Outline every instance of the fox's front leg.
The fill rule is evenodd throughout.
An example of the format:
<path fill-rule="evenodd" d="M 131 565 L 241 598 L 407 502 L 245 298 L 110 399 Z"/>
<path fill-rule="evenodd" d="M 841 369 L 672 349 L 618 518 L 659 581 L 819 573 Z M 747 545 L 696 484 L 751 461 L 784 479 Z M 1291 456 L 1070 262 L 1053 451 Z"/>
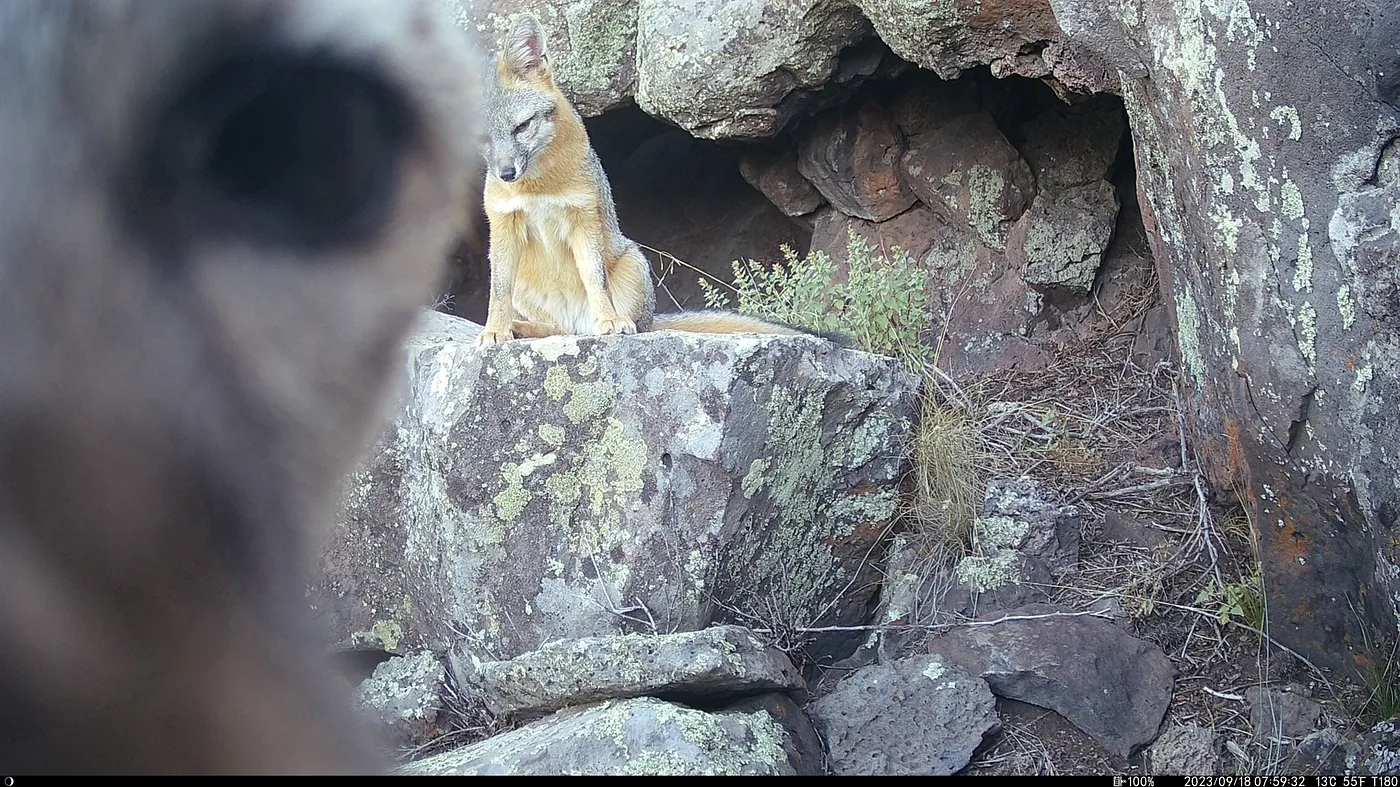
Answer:
<path fill-rule="evenodd" d="M 513 214 L 491 217 L 488 213 L 489 225 L 489 249 L 490 285 L 487 320 L 483 330 L 477 338 L 477 346 L 495 345 L 514 339 L 512 324 L 515 314 L 513 295 L 517 265 L 526 239 L 520 220 Z"/>
<path fill-rule="evenodd" d="M 569 237 L 569 245 L 595 319 L 595 329 L 598 334 L 631 334 L 636 332 L 635 318 L 618 314 L 607 285 L 607 272 L 602 240 L 596 233 L 585 228 L 573 230 Z"/>

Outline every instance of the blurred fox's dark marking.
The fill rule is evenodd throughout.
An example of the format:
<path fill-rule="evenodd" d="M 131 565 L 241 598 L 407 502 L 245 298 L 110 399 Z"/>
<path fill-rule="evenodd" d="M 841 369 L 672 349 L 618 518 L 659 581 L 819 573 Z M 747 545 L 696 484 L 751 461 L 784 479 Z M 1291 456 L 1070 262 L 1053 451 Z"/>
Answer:
<path fill-rule="evenodd" d="M 343 772 L 372 767 L 349 722 L 348 701 L 324 687 L 302 593 L 309 548 L 332 513 L 340 483 L 389 413 L 405 333 L 433 294 L 448 247 L 458 238 L 479 182 L 475 117 L 478 70 L 468 36 L 445 19 L 438 0 L 5 0 L 0 3 L 0 776 L 37 772 Z"/>

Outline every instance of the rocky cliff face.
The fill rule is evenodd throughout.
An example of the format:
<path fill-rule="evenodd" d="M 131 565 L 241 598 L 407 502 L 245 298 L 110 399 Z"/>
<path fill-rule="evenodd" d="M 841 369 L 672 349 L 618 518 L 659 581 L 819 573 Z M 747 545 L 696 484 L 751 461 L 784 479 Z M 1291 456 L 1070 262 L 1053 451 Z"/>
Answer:
<path fill-rule="evenodd" d="M 1368 667 L 1396 631 L 1400 423 L 1397 419 L 1400 298 L 1396 274 L 1400 243 L 1400 159 L 1394 89 L 1397 42 L 1394 4 L 1351 1 L 1306 9 L 1284 2 L 1073 2 L 1056 0 L 1055 9 L 1071 41 L 1093 49 L 1118 70 L 1135 140 L 1143 207 L 1160 274 L 1169 283 L 1199 449 L 1217 487 L 1244 495 L 1263 549 L 1273 635 L 1334 668 Z"/>
<path fill-rule="evenodd" d="M 744 175 L 783 212 L 812 230 L 812 245 L 839 254 L 846 231 L 915 248 L 937 275 L 932 299 L 959 350 L 947 356 L 952 367 L 1037 366 L 1044 331 L 1069 320 L 1104 271 L 1134 265 L 1114 258 L 1113 246 L 1142 231 L 1154 260 L 1172 314 L 1196 445 L 1218 498 L 1242 497 L 1263 548 L 1274 636 L 1334 668 L 1366 667 L 1396 630 L 1400 579 L 1397 514 L 1400 509 L 1400 423 L 1397 418 L 1399 339 L 1400 151 L 1398 10 L 1381 0 L 1353 0 L 1315 9 L 1279 0 L 1013 0 L 998 2 L 649 0 L 554 3 L 498 0 L 458 6 L 463 24 L 490 36 L 509 12 L 528 8 L 544 15 L 571 93 L 588 115 L 630 102 L 700 138 L 765 142 L 742 157 Z M 1008 80 L 968 80 L 969 73 L 1038 78 L 1068 104 L 1006 102 Z M 1123 115 L 1083 98 L 1104 93 L 1122 95 L 1136 171 L 1117 156 Z M 955 291 L 964 300 L 962 321 L 944 298 Z"/>

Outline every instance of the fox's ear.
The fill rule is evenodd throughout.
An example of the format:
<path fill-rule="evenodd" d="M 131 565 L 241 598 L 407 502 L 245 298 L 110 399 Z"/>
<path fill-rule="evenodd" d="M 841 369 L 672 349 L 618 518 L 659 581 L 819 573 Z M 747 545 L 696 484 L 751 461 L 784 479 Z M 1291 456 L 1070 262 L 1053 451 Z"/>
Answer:
<path fill-rule="evenodd" d="M 504 63 L 511 72 L 521 77 L 535 76 L 542 71 L 547 62 L 545 34 L 542 24 L 533 14 L 525 13 L 516 17 L 513 27 L 503 46 Z"/>

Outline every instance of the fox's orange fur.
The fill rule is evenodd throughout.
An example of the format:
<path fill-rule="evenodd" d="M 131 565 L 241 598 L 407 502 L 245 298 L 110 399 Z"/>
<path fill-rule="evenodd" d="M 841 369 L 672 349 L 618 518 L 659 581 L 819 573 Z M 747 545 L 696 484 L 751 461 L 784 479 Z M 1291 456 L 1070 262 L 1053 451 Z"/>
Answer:
<path fill-rule="evenodd" d="M 487 322 L 478 343 L 495 344 L 516 337 L 532 338 L 559 334 L 623 334 L 662 328 L 711 333 L 803 334 L 795 329 L 736 314 L 712 311 L 655 316 L 655 296 L 648 262 L 637 245 L 620 232 L 609 183 L 588 138 L 582 119 L 555 83 L 539 21 L 523 14 L 508 35 L 496 64 L 489 105 L 492 146 L 483 202 L 489 223 L 492 278 Z"/>

